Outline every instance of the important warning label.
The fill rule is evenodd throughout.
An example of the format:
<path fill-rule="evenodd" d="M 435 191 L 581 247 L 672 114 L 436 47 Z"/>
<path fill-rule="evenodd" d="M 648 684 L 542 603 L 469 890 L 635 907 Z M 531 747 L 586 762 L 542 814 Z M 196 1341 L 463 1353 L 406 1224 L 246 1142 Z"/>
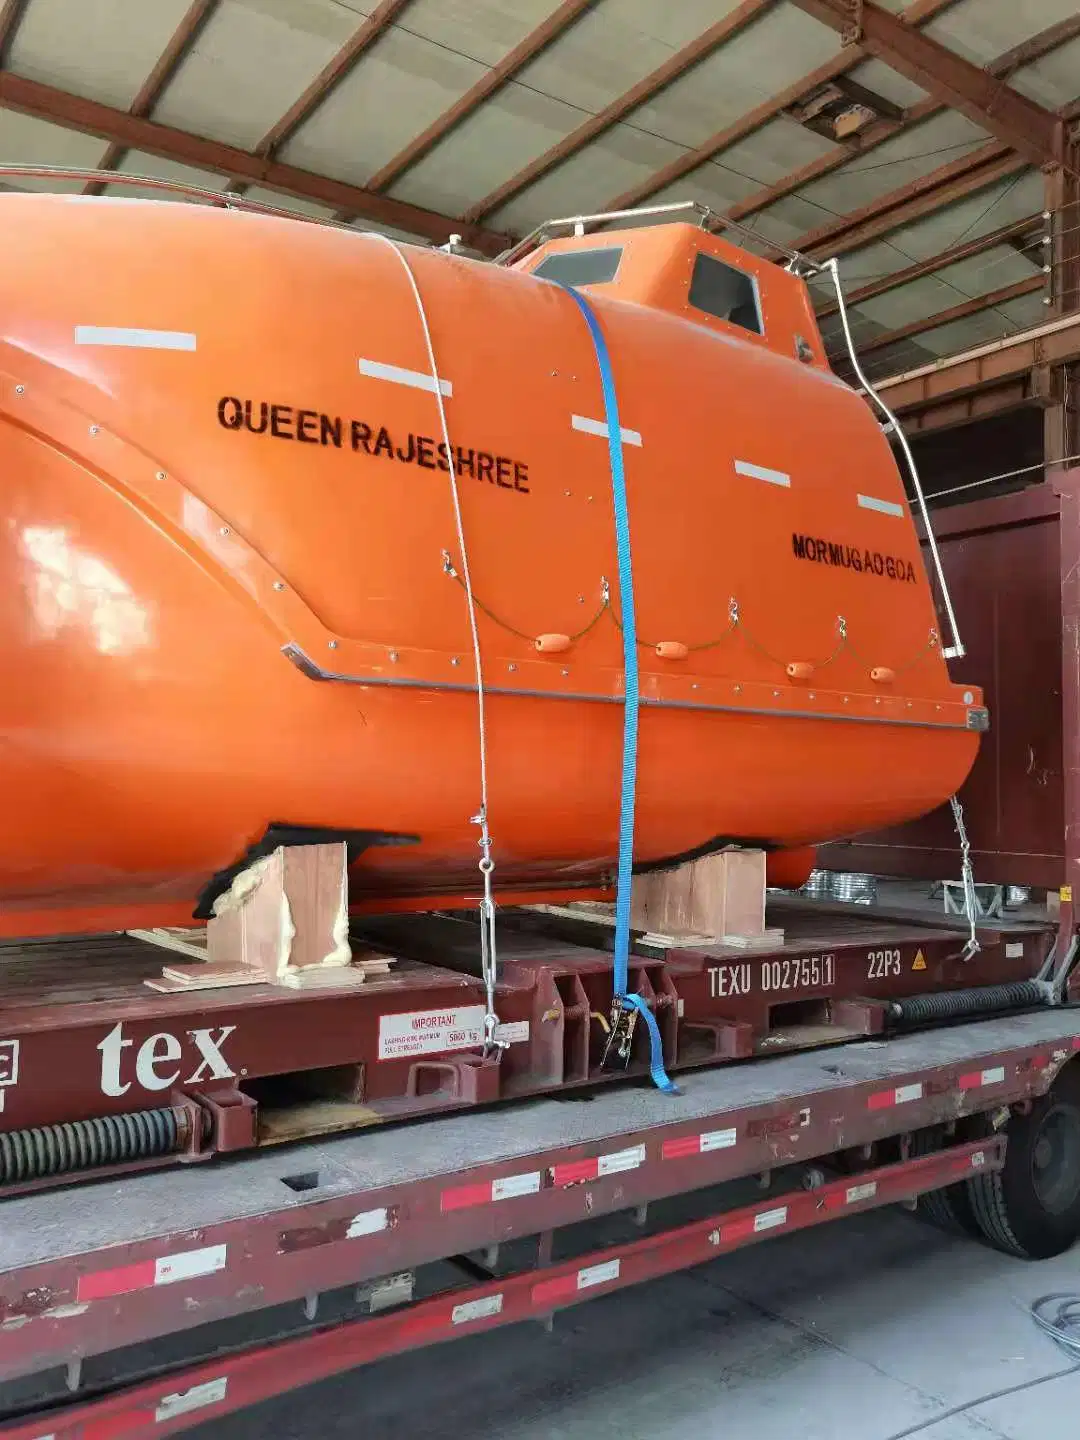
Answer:
<path fill-rule="evenodd" d="M 383 1015 L 380 1019 L 378 1056 L 380 1060 L 401 1058 L 466 1049 L 482 1045 L 484 1041 L 484 1008 L 481 1004 L 444 1009 Z"/>

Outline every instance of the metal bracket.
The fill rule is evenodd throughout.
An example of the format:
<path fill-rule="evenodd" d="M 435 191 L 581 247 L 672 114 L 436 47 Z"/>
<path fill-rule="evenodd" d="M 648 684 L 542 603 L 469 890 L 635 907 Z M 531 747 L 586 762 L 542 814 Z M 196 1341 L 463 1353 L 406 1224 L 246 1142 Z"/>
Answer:
<path fill-rule="evenodd" d="M 849 0 L 845 7 L 851 14 L 851 22 L 841 33 L 841 47 L 847 47 L 860 44 L 863 38 L 863 28 L 862 24 L 863 10 L 863 0 Z"/>

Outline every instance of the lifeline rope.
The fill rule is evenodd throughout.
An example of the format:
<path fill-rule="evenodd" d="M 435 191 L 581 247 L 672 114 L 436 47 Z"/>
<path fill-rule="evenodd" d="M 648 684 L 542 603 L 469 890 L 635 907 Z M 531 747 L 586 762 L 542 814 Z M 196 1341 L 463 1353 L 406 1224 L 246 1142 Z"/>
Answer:
<path fill-rule="evenodd" d="M 741 634 L 750 648 L 781 669 L 786 671 L 789 661 L 776 656 L 752 634 L 741 615 L 738 601 L 733 596 L 729 602 L 729 625 L 718 637 L 686 645 L 687 654 L 693 654 L 716 648 L 737 633 Z M 837 643 L 827 657 L 811 662 L 816 672 L 831 664 L 845 651 L 869 671 L 877 663 L 860 653 L 851 640 L 846 619 L 838 615 L 836 622 Z M 598 608 L 582 627 L 565 637 L 574 644 L 591 632 L 605 614 L 609 614 L 616 628 L 622 631 L 622 620 L 611 600 L 606 580 L 601 579 L 602 597 Z M 479 611 L 500 628 L 531 646 L 536 643 L 537 633 L 521 630 L 502 618 L 479 597 L 474 595 L 474 604 Z M 939 647 L 938 632 L 931 627 L 926 643 L 907 660 L 891 667 L 895 676 L 905 673 L 923 660 L 926 655 Z M 454 568 L 449 552 L 443 551 L 443 570 L 448 577 L 463 585 L 462 578 Z M 649 653 L 656 653 L 659 642 L 635 636 L 637 649 Z"/>
<path fill-rule="evenodd" d="M 477 617 L 477 603 L 473 592 L 453 448 L 450 437 L 438 370 L 426 311 L 412 267 L 399 244 L 380 232 L 363 232 L 388 246 L 398 258 L 406 274 L 420 320 L 447 459 L 450 487 L 461 567 L 461 579 L 466 597 L 476 679 L 477 697 L 480 785 L 480 809 L 470 822 L 479 825 L 481 858 L 477 864 L 483 878 L 483 895 L 480 906 L 481 957 L 485 996 L 484 1036 L 486 1049 L 502 1048 L 496 1037 L 499 1022 L 495 1008 L 495 988 L 498 970 L 493 889 L 494 862 L 489 824 L 486 713 L 486 700 Z"/>
<path fill-rule="evenodd" d="M 680 1093 L 665 1071 L 662 1043 L 656 1019 L 643 997 L 627 993 L 639 706 L 639 679 L 631 549 L 622 436 L 614 379 L 606 340 L 590 303 L 579 291 L 564 285 L 583 315 L 595 349 L 602 387 L 612 485 L 624 656 L 624 716 L 614 954 L 614 998 L 619 1007 L 638 1012 L 649 1032 L 651 1077 L 658 1088 L 669 1093 Z"/>

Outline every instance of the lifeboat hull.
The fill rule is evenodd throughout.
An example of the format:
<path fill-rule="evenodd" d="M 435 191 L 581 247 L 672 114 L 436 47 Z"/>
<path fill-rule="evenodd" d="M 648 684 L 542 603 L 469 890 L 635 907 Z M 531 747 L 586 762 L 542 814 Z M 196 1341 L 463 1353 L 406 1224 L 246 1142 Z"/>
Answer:
<path fill-rule="evenodd" d="M 572 893 L 609 883 L 616 853 L 624 681 L 609 461 L 595 352 L 572 296 L 536 276 L 294 222 L 171 204 L 2 196 L 8 262 L 0 279 L 6 324 L 0 351 L 1 654 L 5 675 L 0 773 L 10 817 L 0 836 L 0 934 L 182 924 L 206 890 L 278 824 L 359 834 L 353 895 L 368 904 L 468 902 L 476 896 L 480 745 L 476 674 L 451 486 L 456 481 L 478 615 L 492 830 L 500 893 Z M 859 399 L 827 372 L 804 289 L 793 277 L 741 256 L 757 276 L 771 333 L 754 336 L 601 284 L 593 300 L 613 357 L 625 443 L 642 694 L 634 859 L 652 865 L 734 841 L 783 852 L 923 814 L 959 787 L 976 754 L 980 693 L 949 682 L 918 544 L 887 443 Z M 667 235 L 633 240 L 655 276 L 701 232 L 666 226 Z M 415 275 L 430 329 L 451 444 L 442 431 L 431 366 L 401 254 Z M 813 362 L 799 361 L 789 339 L 811 336 Z"/>

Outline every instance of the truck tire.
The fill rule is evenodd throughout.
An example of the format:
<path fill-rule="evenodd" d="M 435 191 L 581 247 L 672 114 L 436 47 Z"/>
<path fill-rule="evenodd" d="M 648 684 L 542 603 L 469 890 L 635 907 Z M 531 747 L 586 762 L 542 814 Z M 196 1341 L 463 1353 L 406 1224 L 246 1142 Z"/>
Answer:
<path fill-rule="evenodd" d="M 916 1200 L 916 1215 L 927 1223 L 948 1234 L 966 1238 L 981 1238 L 983 1233 L 975 1213 L 967 1182 L 960 1182 L 920 1195 Z"/>
<path fill-rule="evenodd" d="M 1063 1253 L 1080 1237 L 1080 1071 L 1071 1066 L 1060 1076 L 1046 1096 L 1037 1099 L 1027 1113 L 1014 1113 L 1008 1122 L 1005 1164 L 1002 1171 L 975 1177 L 967 1183 L 974 1215 L 986 1240 L 996 1249 L 1021 1258 L 1044 1259 Z"/>
<path fill-rule="evenodd" d="M 917 1196 L 915 1214 L 919 1219 L 948 1234 L 966 1238 L 982 1238 L 982 1230 L 975 1215 L 967 1182 L 962 1181 Z M 912 1137 L 911 1155 L 920 1155 L 932 1153 L 942 1148 L 943 1136 L 938 1130 L 918 1132 Z"/>

